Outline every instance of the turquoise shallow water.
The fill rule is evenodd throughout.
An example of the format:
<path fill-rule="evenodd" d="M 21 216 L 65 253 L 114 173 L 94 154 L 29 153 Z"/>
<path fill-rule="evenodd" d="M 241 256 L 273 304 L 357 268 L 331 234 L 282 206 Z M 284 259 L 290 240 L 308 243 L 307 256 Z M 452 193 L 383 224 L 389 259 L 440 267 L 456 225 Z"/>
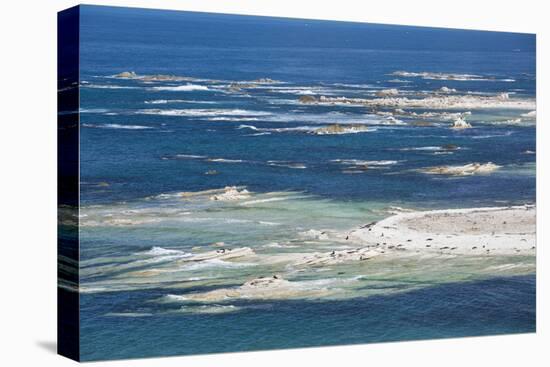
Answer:
<path fill-rule="evenodd" d="M 440 87 L 454 89 L 452 96 L 482 98 L 508 93 L 511 101 L 535 100 L 535 37 L 531 35 L 169 12 L 83 6 L 81 16 L 80 140 L 81 145 L 80 280 L 82 359 L 88 360 L 251 350 L 527 332 L 535 330 L 535 264 L 533 256 L 445 258 L 404 257 L 393 261 L 373 261 L 367 266 L 343 265 L 322 269 L 297 269 L 278 257 L 346 247 L 333 235 L 388 216 L 392 206 L 419 209 L 535 204 L 535 116 L 530 108 L 498 108 L 406 109 L 417 114 L 400 114 L 393 108 L 299 103 L 300 96 L 374 98 L 383 90 L 397 89 L 400 96 L 415 100 L 441 94 Z M 211 303 L 166 300 L 170 297 L 239 286 L 251 278 L 278 273 L 300 285 L 301 296 L 288 299 L 235 299 Z M 473 163 L 495 162 L 501 168 L 488 175 L 441 176 L 422 173 L 423 168 Z M 190 262 L 189 257 L 227 248 L 251 250 L 258 256 Z M 243 199 L 228 202 L 211 200 L 214 190 L 227 186 L 249 191 Z M 367 132 L 332 135 L 316 135 L 317 129 L 335 124 L 362 126 Z M 189 77 L 185 79 L 151 80 L 113 77 L 124 71 L 134 71 L 140 76 L 163 74 Z M 459 131 L 448 128 L 459 113 L 474 127 Z M 395 71 L 432 74 L 400 74 Z"/>

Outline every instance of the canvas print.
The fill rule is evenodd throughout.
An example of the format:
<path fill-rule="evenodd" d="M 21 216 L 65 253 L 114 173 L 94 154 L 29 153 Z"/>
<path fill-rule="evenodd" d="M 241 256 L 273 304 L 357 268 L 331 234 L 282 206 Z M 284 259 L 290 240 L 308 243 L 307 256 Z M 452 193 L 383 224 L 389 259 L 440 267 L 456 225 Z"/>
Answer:
<path fill-rule="evenodd" d="M 59 352 L 84 361 L 323 346 L 535 332 L 536 207 L 536 36 L 529 34 L 93 6 L 79 6 L 59 13 Z"/>

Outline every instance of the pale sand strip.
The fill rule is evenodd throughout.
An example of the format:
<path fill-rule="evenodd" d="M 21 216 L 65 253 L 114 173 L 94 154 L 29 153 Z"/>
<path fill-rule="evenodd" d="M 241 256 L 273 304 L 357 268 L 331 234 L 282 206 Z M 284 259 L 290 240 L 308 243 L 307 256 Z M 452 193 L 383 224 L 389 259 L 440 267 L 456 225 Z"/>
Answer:
<path fill-rule="evenodd" d="M 389 250 L 412 250 L 434 252 L 469 254 L 475 255 L 484 254 L 506 255 L 511 254 L 535 254 L 536 230 L 536 207 L 527 206 L 486 208 L 455 209 L 399 213 L 376 223 L 372 223 L 350 233 L 350 239 L 358 240 L 364 243 Z"/>

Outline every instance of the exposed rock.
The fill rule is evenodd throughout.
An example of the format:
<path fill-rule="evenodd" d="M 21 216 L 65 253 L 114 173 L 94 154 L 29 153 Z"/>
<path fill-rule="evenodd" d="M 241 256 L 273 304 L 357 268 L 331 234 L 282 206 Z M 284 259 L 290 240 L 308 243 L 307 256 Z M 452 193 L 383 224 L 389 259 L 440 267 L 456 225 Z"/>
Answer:
<path fill-rule="evenodd" d="M 434 126 L 434 123 L 427 121 L 415 121 L 410 123 L 410 125 L 414 126 L 423 127 L 427 127 Z"/>
<path fill-rule="evenodd" d="M 143 76 L 139 79 L 147 82 L 160 81 L 187 81 L 195 79 L 193 78 L 173 75 L 156 74 L 154 75 L 150 75 Z"/>
<path fill-rule="evenodd" d="M 525 206 L 453 209 L 397 213 L 372 225 L 362 227 L 350 233 L 354 240 L 358 239 L 367 244 L 377 243 L 384 233 L 384 241 L 376 249 L 393 247 L 396 251 L 400 246 L 409 250 L 416 250 L 426 254 L 430 252 L 441 253 L 465 253 L 480 254 L 490 248 L 492 254 L 516 254 L 518 249 L 529 251 L 534 255 L 536 236 L 536 210 L 534 206 L 526 205 Z"/>
<path fill-rule="evenodd" d="M 271 84 L 276 83 L 278 82 L 274 80 L 269 78 L 260 78 L 252 81 L 255 83 L 264 84 Z"/>
<path fill-rule="evenodd" d="M 298 99 L 300 103 L 316 103 L 318 101 L 315 97 L 307 95 L 303 95 L 305 96 L 298 97 L 300 98 Z"/>
<path fill-rule="evenodd" d="M 180 298 L 197 302 L 216 302 L 225 301 L 229 299 L 285 299 L 300 298 L 319 297 L 328 295 L 330 291 L 324 288 L 313 288 L 302 285 L 301 282 L 292 282 L 284 279 L 278 275 L 274 275 L 269 277 L 261 277 L 250 280 L 238 287 L 218 289 L 206 292 L 186 294 Z"/>
<path fill-rule="evenodd" d="M 229 84 L 229 89 L 234 91 L 238 91 L 242 89 L 251 88 L 257 87 L 256 86 L 256 84 L 252 83 L 238 82 L 234 82 Z"/>
<path fill-rule="evenodd" d="M 237 92 L 241 90 L 242 89 L 252 88 L 256 88 L 259 84 L 274 84 L 279 82 L 269 78 L 260 78 L 249 82 L 240 81 L 242 82 L 233 82 L 229 84 L 229 90 Z"/>
<path fill-rule="evenodd" d="M 137 78 L 137 74 L 133 71 L 124 71 L 126 72 L 122 72 L 116 75 L 115 76 L 115 77 L 120 78 L 129 78 L 129 79 L 133 78 Z"/>
<path fill-rule="evenodd" d="M 363 98 L 334 97 L 320 96 L 317 103 L 337 105 L 361 105 L 367 107 L 390 108 L 415 108 L 438 109 L 470 109 L 493 108 L 520 109 L 534 109 L 536 105 L 535 100 L 531 98 L 512 99 L 508 99 L 507 94 L 504 93 L 498 96 L 458 95 L 443 95 L 441 94 L 431 95 L 425 98 L 412 98 L 392 96 L 371 99 Z"/>
<path fill-rule="evenodd" d="M 268 287 L 279 286 L 283 284 L 288 284 L 289 282 L 278 275 L 274 275 L 270 277 L 261 277 L 247 281 L 240 287 L 245 288 Z"/>
<path fill-rule="evenodd" d="M 301 266 L 317 266 L 338 264 L 340 263 L 358 261 L 364 261 L 380 255 L 380 252 L 369 247 L 348 250 L 333 251 L 324 253 L 315 253 L 311 255 L 304 256 L 301 260 L 297 261 L 294 265 Z"/>
<path fill-rule="evenodd" d="M 460 166 L 439 166 L 427 168 L 423 170 L 424 173 L 433 174 L 443 175 L 458 176 L 464 176 L 468 175 L 490 173 L 501 167 L 497 165 L 490 162 L 484 164 L 480 163 L 472 163 Z"/>
<path fill-rule="evenodd" d="M 457 150 L 459 147 L 457 145 L 453 144 L 444 144 L 446 145 L 442 145 L 441 148 L 443 150 L 449 151 L 453 150 Z"/>
<path fill-rule="evenodd" d="M 349 133 L 366 132 L 370 130 L 367 126 L 363 125 L 356 124 L 348 125 L 333 124 L 328 126 L 319 128 L 312 131 L 313 134 L 320 135 L 343 134 Z"/>
<path fill-rule="evenodd" d="M 117 78 L 130 79 L 137 79 L 143 82 L 153 82 L 160 81 L 158 82 L 169 81 L 185 81 L 194 80 L 194 78 L 172 75 L 159 74 L 147 75 L 138 75 L 133 71 L 126 71 L 113 76 Z"/>

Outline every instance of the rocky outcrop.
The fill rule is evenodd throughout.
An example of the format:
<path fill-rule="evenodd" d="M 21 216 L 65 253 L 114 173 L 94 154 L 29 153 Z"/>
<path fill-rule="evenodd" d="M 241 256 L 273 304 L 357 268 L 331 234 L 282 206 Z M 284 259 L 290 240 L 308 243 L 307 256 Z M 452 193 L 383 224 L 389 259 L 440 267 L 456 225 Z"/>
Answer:
<path fill-rule="evenodd" d="M 271 84 L 278 83 L 278 81 L 268 78 L 260 78 L 252 81 L 253 83 L 264 84 Z"/>
<path fill-rule="evenodd" d="M 305 95 L 300 97 L 299 97 L 298 101 L 301 103 L 307 104 L 310 103 L 314 103 L 318 102 L 317 98 L 314 97 L 309 95 Z"/>
<path fill-rule="evenodd" d="M 409 124 L 413 126 L 424 127 L 429 127 L 434 126 L 434 123 L 427 121 L 414 121 Z"/>
<path fill-rule="evenodd" d="M 118 74 L 114 75 L 115 78 L 128 79 L 137 79 L 144 82 L 153 82 L 174 81 L 186 81 L 193 80 L 194 78 L 172 75 L 161 74 L 145 75 L 139 75 L 133 71 L 125 71 Z"/>
<path fill-rule="evenodd" d="M 535 109 L 535 100 L 531 98 L 519 98 L 511 99 L 506 92 L 496 96 L 463 95 L 445 94 L 436 93 L 425 98 L 413 98 L 394 96 L 387 96 L 380 98 L 357 98 L 320 96 L 319 98 L 304 99 L 302 103 L 315 103 L 331 105 L 355 105 L 376 108 L 398 108 L 402 109 L 407 108 L 444 109 L 475 109 L 492 108 L 515 109 Z"/>
<path fill-rule="evenodd" d="M 205 292 L 187 294 L 180 297 L 181 299 L 199 302 L 215 302 L 226 301 L 232 299 L 284 299 L 301 298 L 320 297 L 328 295 L 330 291 L 324 288 L 316 288 L 305 286 L 300 282 L 294 282 L 286 280 L 278 275 L 273 275 L 268 277 L 260 277 L 247 281 L 239 287 L 223 288 Z"/>
<path fill-rule="evenodd" d="M 351 125 L 346 125 L 335 124 L 319 128 L 312 131 L 313 134 L 318 135 L 346 134 L 349 133 L 365 132 L 370 131 L 368 127 L 364 125 L 355 124 Z"/>
<path fill-rule="evenodd" d="M 115 77 L 120 78 L 124 78 L 131 79 L 136 78 L 138 77 L 136 73 L 133 71 L 126 71 L 115 75 Z"/>
<path fill-rule="evenodd" d="M 439 166 L 427 168 L 421 171 L 428 174 L 446 175 L 455 176 L 462 176 L 478 174 L 483 174 L 490 173 L 501 167 L 491 162 L 489 162 L 484 164 L 480 163 L 472 163 L 464 165 L 458 166 Z"/>
<path fill-rule="evenodd" d="M 453 151 L 459 149 L 459 147 L 457 145 L 453 144 L 446 144 L 441 146 L 441 150 L 448 151 Z"/>
<path fill-rule="evenodd" d="M 315 253 L 304 257 L 295 263 L 296 266 L 316 266 L 331 265 L 348 262 L 366 261 L 381 254 L 381 253 L 375 249 L 368 247 L 362 248 L 347 250 L 334 251 L 322 253 Z"/>

